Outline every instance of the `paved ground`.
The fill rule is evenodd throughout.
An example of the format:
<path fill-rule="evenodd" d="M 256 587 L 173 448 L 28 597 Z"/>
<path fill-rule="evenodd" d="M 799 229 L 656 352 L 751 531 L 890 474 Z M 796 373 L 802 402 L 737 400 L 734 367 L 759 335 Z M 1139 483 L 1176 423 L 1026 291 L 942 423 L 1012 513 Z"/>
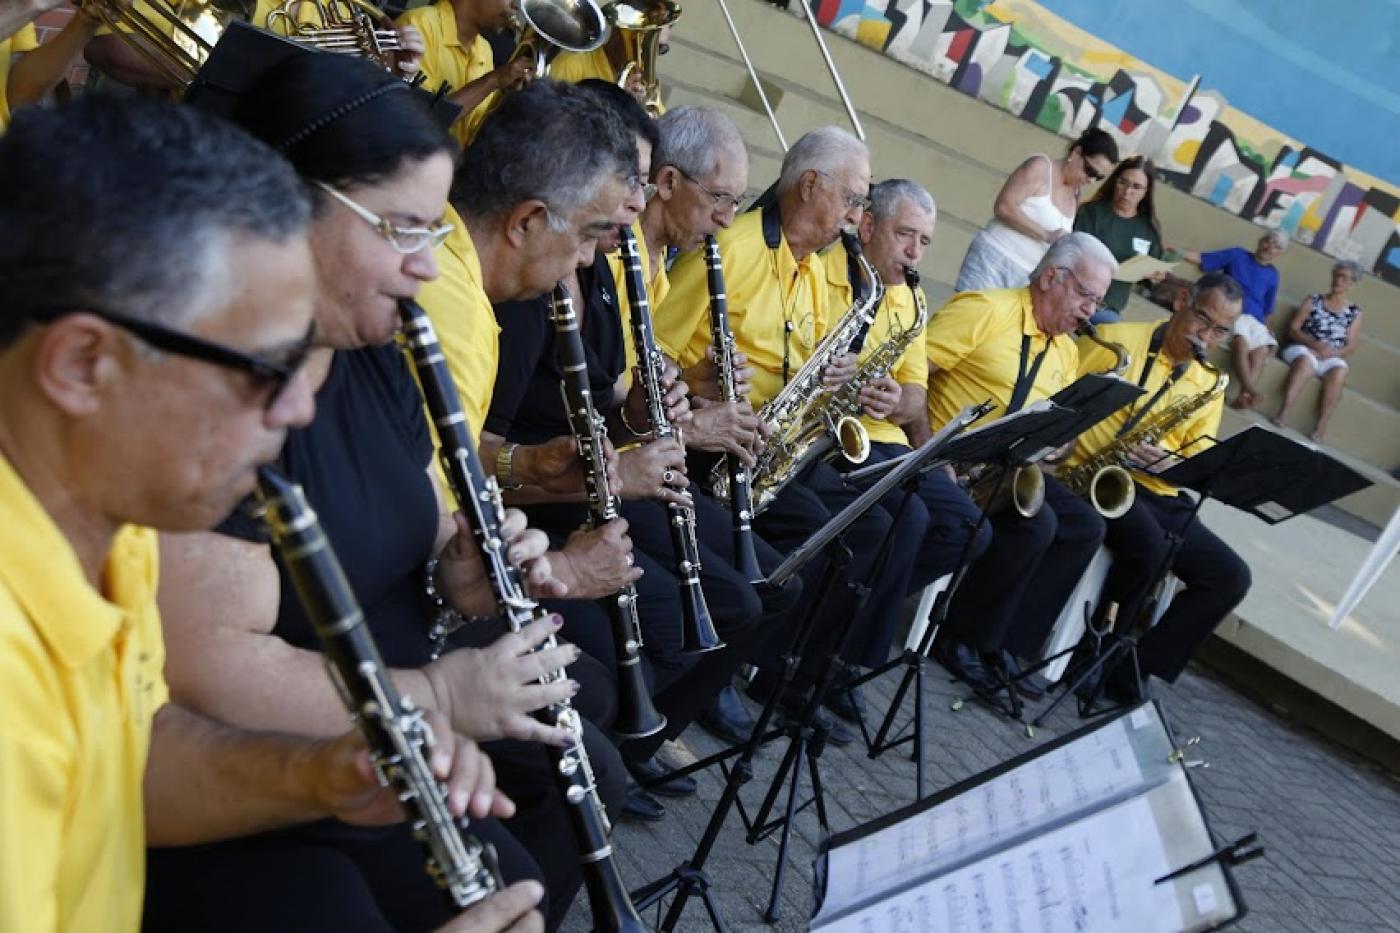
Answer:
<path fill-rule="evenodd" d="M 1219 836 L 1231 838 L 1256 830 L 1268 855 L 1236 870 L 1250 913 L 1237 929 L 1261 933 L 1400 930 L 1400 782 L 1353 755 L 1253 704 L 1206 670 L 1192 670 L 1176 686 L 1159 692 L 1180 737 L 1200 735 L 1191 755 L 1209 762 L 1192 773 L 1212 827 Z M 747 846 L 737 814 L 731 814 L 709 866 L 722 915 L 732 930 L 802 930 L 812 907 L 811 868 L 818 832 L 815 812 L 800 814 L 777 926 L 762 923 L 776 858 L 776 839 Z M 1077 725 L 1072 712 L 1061 713 L 1031 740 L 1012 725 L 975 706 L 953 713 L 949 704 L 959 693 L 932 665 L 926 702 L 932 737 L 926 756 L 932 791 L 995 765 Z M 871 762 L 856 743 L 844 749 L 828 749 L 821 762 L 833 830 L 841 831 L 911 802 L 915 770 L 904 749 Z M 661 875 L 690 856 L 718 799 L 723 780 L 715 770 L 702 774 L 699 800 L 668 801 L 669 817 L 659 824 L 623 823 L 614 839 L 624 877 L 632 888 Z M 764 751 L 744 798 L 756 805 L 786 745 L 775 745 Z M 667 750 L 682 759 L 717 751 L 719 744 L 695 727 Z M 709 929 L 701 904 L 695 899 L 686 911 L 681 930 Z M 566 930 L 588 929 L 587 905 L 581 894 Z M 886 707 L 897 675 L 891 674 L 869 693 Z"/>

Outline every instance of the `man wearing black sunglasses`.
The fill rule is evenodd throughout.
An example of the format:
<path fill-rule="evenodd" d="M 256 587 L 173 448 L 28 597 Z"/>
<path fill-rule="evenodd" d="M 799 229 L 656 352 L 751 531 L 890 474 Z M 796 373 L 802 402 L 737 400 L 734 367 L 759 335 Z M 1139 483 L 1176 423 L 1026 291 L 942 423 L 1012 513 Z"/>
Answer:
<path fill-rule="evenodd" d="M 156 604 L 156 528 L 182 533 L 211 527 L 253 489 L 255 467 L 275 457 L 288 429 L 308 423 L 314 404 L 298 370 L 306 348 L 314 285 L 306 236 L 309 208 L 296 176 L 271 151 L 219 121 L 161 103 L 89 98 L 57 111 L 26 111 L 0 143 L 0 588 L 0 864 L 0 929 L 137 929 L 141 921 L 145 845 L 194 844 L 332 815 L 362 824 L 401 820 L 397 804 L 371 777 L 358 734 L 326 741 L 255 735 L 223 725 L 170 703 L 162 669 L 165 652 Z M 474 745 L 449 739 L 434 767 L 465 797 L 490 770 Z"/>

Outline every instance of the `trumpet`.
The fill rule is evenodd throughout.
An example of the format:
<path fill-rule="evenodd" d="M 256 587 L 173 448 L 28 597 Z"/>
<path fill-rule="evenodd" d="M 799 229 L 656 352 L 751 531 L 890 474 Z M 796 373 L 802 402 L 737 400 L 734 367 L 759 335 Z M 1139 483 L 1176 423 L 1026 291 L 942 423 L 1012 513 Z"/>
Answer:
<path fill-rule="evenodd" d="M 532 74 L 535 79 L 546 77 L 550 63 L 561 51 L 588 52 L 599 48 L 609 37 L 609 23 L 595 0 L 520 0 L 513 11 L 512 18 L 519 37 L 509 60 L 513 62 L 527 56 L 534 62 Z"/>

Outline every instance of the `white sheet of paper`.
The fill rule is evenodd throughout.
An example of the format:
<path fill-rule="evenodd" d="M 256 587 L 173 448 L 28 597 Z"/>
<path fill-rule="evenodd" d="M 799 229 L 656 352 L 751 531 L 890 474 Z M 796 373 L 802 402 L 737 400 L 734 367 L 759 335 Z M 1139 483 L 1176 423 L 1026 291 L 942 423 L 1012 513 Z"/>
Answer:
<path fill-rule="evenodd" d="M 1141 784 L 1143 777 L 1129 735 L 1126 716 L 1079 741 L 1059 747 L 950 800 L 828 853 L 827 888 L 817 920 L 830 916 L 878 891 L 890 890 L 1019 835 L 1037 829 L 1086 806 Z"/>
<path fill-rule="evenodd" d="M 1113 278 L 1118 281 L 1127 282 L 1137 282 L 1151 275 L 1161 272 L 1170 272 L 1175 269 L 1177 262 L 1168 262 L 1145 255 L 1138 255 L 1121 262 Z"/>
<path fill-rule="evenodd" d="M 1001 933 L 1154 933 L 1180 930 L 1184 925 L 1174 885 L 1152 883 L 1171 870 L 1147 797 L 1136 797 L 1043 836 L 1034 838 L 986 860 L 974 863 L 852 914 L 823 929 L 823 933 L 956 933 L 991 930 Z"/>

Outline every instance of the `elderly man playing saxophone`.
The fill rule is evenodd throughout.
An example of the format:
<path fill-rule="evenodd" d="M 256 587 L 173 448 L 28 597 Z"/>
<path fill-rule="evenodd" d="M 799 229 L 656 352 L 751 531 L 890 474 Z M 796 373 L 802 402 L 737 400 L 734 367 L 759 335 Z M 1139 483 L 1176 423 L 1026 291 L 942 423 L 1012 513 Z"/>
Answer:
<path fill-rule="evenodd" d="M 1248 565 L 1227 545 L 1192 516 L 1193 500 L 1155 475 L 1200 448 L 1199 443 L 1215 434 L 1220 424 L 1226 378 L 1204 362 L 1204 352 L 1229 340 L 1244 301 L 1240 285 L 1227 275 L 1217 272 L 1204 275 L 1190 290 L 1178 293 L 1173 314 L 1166 322 L 1117 323 L 1104 326 L 1098 332 L 1103 339 L 1123 345 L 1134 361 L 1126 375 L 1146 391 L 1139 399 L 1084 432 L 1061 474 L 1076 491 L 1089 473 L 1105 459 L 1118 460 L 1133 470 L 1135 497 L 1128 512 L 1107 522 L 1106 543 L 1115 556 L 1101 598 L 1101 612 L 1111 603 L 1118 603 L 1120 624 L 1126 628 L 1137 622 L 1170 546 L 1168 535 L 1183 536 L 1170 567 L 1184 585 L 1159 621 L 1139 643 L 1140 672 L 1174 682 L 1204 639 L 1245 596 L 1251 581 Z M 1129 665 L 1119 665 L 1105 674 L 1104 690 L 1114 700 L 1136 700 L 1138 684 Z M 1112 353 L 1089 343 L 1080 347 L 1080 374 L 1106 369 Z"/>
<path fill-rule="evenodd" d="M 868 149 L 860 140 L 833 126 L 807 132 L 787 153 L 782 166 L 775 201 L 762 210 L 745 214 L 715 236 L 722 252 L 731 328 L 738 348 L 750 365 L 749 399 L 755 410 L 777 395 L 811 355 L 842 310 L 829 311 L 825 267 L 819 251 L 835 243 L 843 229 L 858 226 L 868 202 L 870 170 Z M 928 520 L 922 502 L 914 501 L 897 524 L 879 507 L 863 515 L 845 535 L 853 556 L 849 578 L 872 588 L 872 597 L 855 622 L 857 630 L 897 611 L 907 587 L 912 561 Z M 656 312 L 658 342 L 686 369 L 684 379 L 697 393 L 714 384 L 708 321 L 709 292 L 703 255 L 696 251 L 680 256 L 671 273 L 671 290 Z M 763 539 L 781 550 L 792 549 L 857 496 L 830 465 L 817 460 L 786 485 L 753 525 Z M 850 614 L 834 606 L 809 652 L 803 675 L 813 676 Z M 829 362 L 821 383 L 832 389 L 845 384 L 856 372 L 856 354 L 847 353 Z M 887 418 L 898 402 L 898 392 L 871 392 L 861 396 L 869 414 Z M 896 535 L 885 567 L 875 568 L 875 558 L 888 534 Z M 780 648 L 781 634 L 767 648 Z M 837 729 L 832 741 L 846 737 Z"/>
<path fill-rule="evenodd" d="M 929 421 L 938 430 L 966 406 L 992 399 L 997 405 L 991 417 L 1018 410 L 1071 384 L 1077 376 L 1080 359 L 1071 334 L 1097 310 L 1118 263 L 1104 245 L 1088 234 L 1072 232 L 1051 246 L 1025 288 L 959 293 L 930 319 L 925 343 L 929 361 Z M 935 656 L 946 668 L 981 692 L 1000 690 L 1003 676 L 1018 674 L 1017 658 L 1033 657 L 1104 537 L 1104 521 L 1091 507 L 1052 478 L 1046 477 L 1044 505 L 1030 518 L 1010 509 L 991 515 L 992 542 L 981 558 L 972 564 L 951 602 L 948 621 L 935 645 Z M 1029 696 L 1040 692 L 1024 682 L 1017 686 Z"/>

